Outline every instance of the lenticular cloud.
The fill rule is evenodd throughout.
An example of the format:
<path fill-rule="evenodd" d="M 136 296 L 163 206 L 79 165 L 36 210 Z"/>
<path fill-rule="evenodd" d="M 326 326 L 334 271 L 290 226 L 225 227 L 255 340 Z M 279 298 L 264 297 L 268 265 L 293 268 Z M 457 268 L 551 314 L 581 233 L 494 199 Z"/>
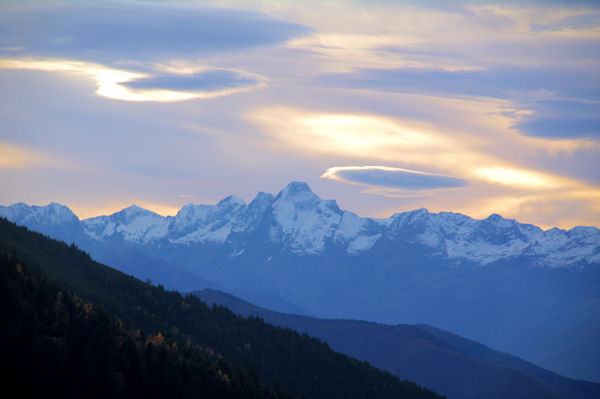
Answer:
<path fill-rule="evenodd" d="M 405 190 L 425 190 L 463 187 L 469 184 L 466 180 L 449 176 L 399 168 L 379 166 L 351 166 L 347 167 L 337 167 L 329 168 L 321 177 L 348 183 L 361 184 Z"/>

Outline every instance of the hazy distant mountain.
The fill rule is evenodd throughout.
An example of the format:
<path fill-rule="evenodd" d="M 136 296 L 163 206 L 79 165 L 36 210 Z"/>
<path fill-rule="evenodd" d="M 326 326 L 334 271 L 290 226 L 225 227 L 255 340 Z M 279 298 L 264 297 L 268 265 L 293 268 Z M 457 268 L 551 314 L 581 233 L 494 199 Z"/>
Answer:
<path fill-rule="evenodd" d="M 600 385 L 583 381 L 571 380 L 510 355 L 495 351 L 485 346 L 453 334 L 424 325 L 398 325 L 394 326 L 353 320 L 331 319 L 322 319 L 275 312 L 261 308 L 228 294 L 208 289 L 192 292 L 205 303 L 222 305 L 245 317 L 256 316 L 274 325 L 287 327 L 319 338 L 325 341 L 335 350 L 366 361 L 375 366 L 387 370 L 401 378 L 410 380 L 446 396 L 450 399 L 539 398 L 591 399 L 600 397 Z"/>
<path fill-rule="evenodd" d="M 21 204 L 0 208 L 0 215 L 51 236 L 73 242 L 107 264 L 115 254 L 140 253 L 145 257 L 180 266 L 229 292 L 257 292 L 287 301 L 319 317 L 343 317 L 387 323 L 427 323 L 511 353 L 570 377 L 600 381 L 600 230 L 594 227 L 577 227 L 570 230 L 543 229 L 493 215 L 482 221 L 454 213 L 431 213 L 424 209 L 396 214 L 386 219 L 361 218 L 350 212 L 340 210 L 335 201 L 320 200 L 305 183 L 291 183 L 275 196 L 260 192 L 249 205 L 234 197 L 228 197 L 215 205 L 186 205 L 176 216 L 167 217 L 133 206 L 111 215 L 80 221 L 65 207 L 55 204 L 44 207 L 31 207 Z M 175 288 L 189 290 L 189 280 L 171 278 L 169 284 Z"/>

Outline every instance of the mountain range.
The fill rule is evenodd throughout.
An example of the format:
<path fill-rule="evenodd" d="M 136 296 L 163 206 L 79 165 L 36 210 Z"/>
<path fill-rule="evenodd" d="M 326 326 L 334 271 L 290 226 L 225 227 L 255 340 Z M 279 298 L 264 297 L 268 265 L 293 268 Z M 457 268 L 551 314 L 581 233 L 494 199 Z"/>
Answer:
<path fill-rule="evenodd" d="M 0 216 L 58 239 L 74 243 L 97 259 L 117 268 L 129 265 L 129 273 L 184 291 L 206 288 L 215 288 L 238 294 L 245 299 L 262 297 L 265 304 L 275 303 L 320 317 L 359 319 L 388 324 L 429 324 L 510 353 L 569 377 L 600 381 L 600 229 L 593 227 L 545 230 L 495 215 L 480 221 L 458 213 L 431 213 L 424 209 L 400 213 L 384 219 L 364 218 L 340 209 L 334 200 L 322 200 L 304 183 L 293 182 L 277 194 L 259 193 L 249 204 L 231 195 L 215 205 L 186 205 L 174 216 L 164 217 L 134 205 L 111 215 L 80 220 L 67 207 L 55 203 L 42 207 L 17 204 L 0 208 Z"/>

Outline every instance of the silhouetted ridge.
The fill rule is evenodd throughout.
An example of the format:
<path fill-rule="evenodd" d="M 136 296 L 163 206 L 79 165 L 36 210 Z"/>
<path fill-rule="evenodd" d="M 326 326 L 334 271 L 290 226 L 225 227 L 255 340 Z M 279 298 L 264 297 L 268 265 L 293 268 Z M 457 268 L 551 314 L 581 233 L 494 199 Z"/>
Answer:
<path fill-rule="evenodd" d="M 530 398 L 592 399 L 600 397 L 600 385 L 566 378 L 510 355 L 493 350 L 485 346 L 450 333 L 428 326 L 397 325 L 393 326 L 354 320 L 323 319 L 279 313 L 264 309 L 226 293 L 209 289 L 193 292 L 206 303 L 222 305 L 245 317 L 257 316 L 272 324 L 285 327 L 323 339 L 335 350 L 369 362 L 402 378 L 415 381 L 424 386 L 446 395 L 450 399 L 475 399 L 479 398 L 498 399 L 523 397 Z"/>
<path fill-rule="evenodd" d="M 14 254 L 19 261 L 34 268 L 53 279 L 71 295 L 75 294 L 94 307 L 102 307 L 124 323 L 125 332 L 140 329 L 142 336 L 160 340 L 165 339 L 169 345 L 176 344 L 178 348 L 186 348 L 189 342 L 208 353 L 214 367 L 230 379 L 238 366 L 243 370 L 237 374 L 251 376 L 254 367 L 261 381 L 273 387 L 282 386 L 294 395 L 304 394 L 306 398 L 434 398 L 438 396 L 409 382 L 402 381 L 365 363 L 334 352 L 324 343 L 314 338 L 285 329 L 273 327 L 256 318 L 243 319 L 222 306 L 209 308 L 195 296 L 183 296 L 176 292 L 149 285 L 91 260 L 89 255 L 72 246 L 66 245 L 0 219 L 0 254 Z M 43 362 L 45 357 L 34 349 L 33 355 L 24 360 L 28 368 L 34 362 Z M 231 374 L 216 361 L 222 358 L 231 366 Z M 164 357 L 153 344 L 153 351 L 158 350 L 159 365 Z M 46 307 L 48 300 L 42 300 L 41 305 Z M 103 348 L 92 346 L 91 352 Z M 156 380 L 150 375 L 151 381 L 160 381 L 161 376 Z M 14 303 L 8 300 L 1 305 Z M 56 322 L 62 323 L 60 316 Z M 35 383 L 35 376 L 30 377 Z"/>

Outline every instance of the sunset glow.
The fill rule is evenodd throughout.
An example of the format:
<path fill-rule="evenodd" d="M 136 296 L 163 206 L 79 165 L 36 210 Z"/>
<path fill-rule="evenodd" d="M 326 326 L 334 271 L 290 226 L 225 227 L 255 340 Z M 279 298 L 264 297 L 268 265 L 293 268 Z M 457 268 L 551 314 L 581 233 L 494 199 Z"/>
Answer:
<path fill-rule="evenodd" d="M 3 87 L 0 178 L 4 185 L 2 203 L 60 200 L 86 216 L 133 201 L 168 215 L 189 201 L 215 202 L 231 193 L 250 201 L 258 191 L 276 191 L 292 180 L 306 181 L 323 198 L 336 198 L 341 206 L 364 216 L 381 216 L 422 207 L 437 211 L 456 211 L 479 217 L 493 213 L 544 226 L 600 225 L 597 197 L 600 186 L 600 77 L 600 27 L 597 6 L 586 2 L 571 5 L 503 2 L 456 2 L 443 7 L 434 2 L 274 2 L 257 0 L 240 3 L 235 1 L 196 1 L 186 4 L 132 2 L 88 3 L 5 2 L 0 19 L 0 83 Z M 21 181 L 34 186 L 42 181 L 34 197 Z M 85 208 L 87 192 L 96 205 Z M 188 17 L 201 22 L 187 26 Z M 166 21 L 150 29 L 155 20 Z"/>

